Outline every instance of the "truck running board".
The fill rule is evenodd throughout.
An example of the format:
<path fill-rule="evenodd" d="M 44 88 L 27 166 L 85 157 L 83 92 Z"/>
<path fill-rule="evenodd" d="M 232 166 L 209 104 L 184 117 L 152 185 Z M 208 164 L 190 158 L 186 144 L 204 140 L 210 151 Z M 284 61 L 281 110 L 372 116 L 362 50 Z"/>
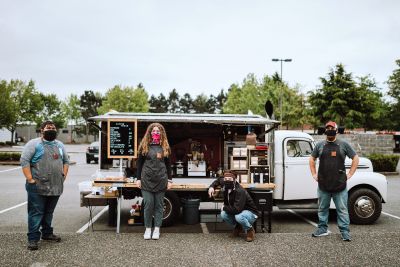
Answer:
<path fill-rule="evenodd" d="M 276 202 L 276 206 L 280 209 L 318 209 L 318 200 L 316 199 L 313 199 L 309 200 L 305 200 L 297 201 L 299 200 L 293 201 L 282 201 Z"/>

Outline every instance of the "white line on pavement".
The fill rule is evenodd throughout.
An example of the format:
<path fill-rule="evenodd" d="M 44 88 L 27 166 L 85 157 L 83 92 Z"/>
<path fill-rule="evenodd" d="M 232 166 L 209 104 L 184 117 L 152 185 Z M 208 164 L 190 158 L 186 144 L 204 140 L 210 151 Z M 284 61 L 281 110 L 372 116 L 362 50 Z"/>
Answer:
<path fill-rule="evenodd" d="M 26 200 L 25 202 L 19 204 L 14 206 L 7 209 L 1 210 L 0 213 L 1 214 L 13 209 L 14 209 L 27 204 Z"/>
<path fill-rule="evenodd" d="M 207 229 L 206 223 L 200 223 L 200 225 L 202 229 L 203 234 L 209 234 L 208 227 Z"/>
<path fill-rule="evenodd" d="M 82 233 L 94 223 L 101 215 L 107 211 L 109 207 L 107 206 L 92 218 L 91 222 L 86 223 L 84 226 L 79 229 L 76 233 Z"/>
<path fill-rule="evenodd" d="M 0 173 L 5 172 L 16 170 L 21 169 L 21 167 L 18 167 L 14 168 L 5 170 L 1 170 Z"/>
<path fill-rule="evenodd" d="M 318 227 L 318 224 L 302 216 L 296 212 L 291 209 L 286 209 L 286 210 L 295 215 L 303 220 L 316 227 Z M 328 229 L 328 233 L 332 233 L 329 231 Z"/>
<path fill-rule="evenodd" d="M 381 213 L 391 217 L 398 219 L 400 219 L 400 217 L 394 215 L 384 212 Z"/>

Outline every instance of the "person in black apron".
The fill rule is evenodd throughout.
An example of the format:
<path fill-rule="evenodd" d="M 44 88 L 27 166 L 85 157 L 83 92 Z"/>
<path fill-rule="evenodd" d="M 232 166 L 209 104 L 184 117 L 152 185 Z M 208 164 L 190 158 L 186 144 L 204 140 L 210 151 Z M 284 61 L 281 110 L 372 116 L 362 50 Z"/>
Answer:
<path fill-rule="evenodd" d="M 348 210 L 348 201 L 347 180 L 351 178 L 356 170 L 359 161 L 356 153 L 346 141 L 336 139 L 337 129 L 337 124 L 331 120 L 325 125 L 326 129 L 325 133 L 327 136 L 326 140 L 318 143 L 314 149 L 310 158 L 310 169 L 313 177 L 318 183 L 318 216 L 319 220 L 318 227 L 312 235 L 314 237 L 328 236 L 328 225 L 329 209 L 332 198 L 336 207 L 338 225 L 343 241 L 351 241 L 350 231 L 349 226 L 350 222 Z M 346 174 L 345 161 L 346 155 L 353 160 L 349 173 Z M 315 162 L 318 157 L 319 161 L 318 175 L 316 172 Z"/>
<path fill-rule="evenodd" d="M 23 173 L 26 179 L 25 187 L 27 192 L 28 200 L 28 250 L 37 250 L 40 239 L 55 242 L 60 242 L 61 238 L 53 233 L 52 221 L 54 212 L 60 196 L 63 193 L 64 183 L 67 176 L 69 164 L 69 158 L 64 146 L 60 141 L 56 140 L 57 130 L 53 121 L 44 121 L 41 126 L 41 137 L 30 140 L 24 147 L 20 160 Z"/>
<path fill-rule="evenodd" d="M 159 239 L 160 235 L 160 228 L 162 223 L 164 207 L 163 203 L 166 190 L 172 188 L 172 182 L 170 162 L 170 149 L 164 127 L 158 123 L 154 123 L 149 125 L 139 147 L 139 156 L 137 162 L 137 183 L 142 192 L 144 211 L 144 220 L 145 228 L 144 239 Z M 152 233 L 153 216 L 154 218 L 154 229 Z"/>

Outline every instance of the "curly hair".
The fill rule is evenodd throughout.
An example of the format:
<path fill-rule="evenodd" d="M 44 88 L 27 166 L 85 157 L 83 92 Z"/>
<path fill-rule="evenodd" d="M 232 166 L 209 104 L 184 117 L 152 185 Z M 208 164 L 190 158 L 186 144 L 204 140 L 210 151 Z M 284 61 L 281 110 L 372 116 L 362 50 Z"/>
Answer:
<path fill-rule="evenodd" d="M 146 155 L 149 151 L 149 144 L 150 146 L 152 140 L 151 133 L 154 127 L 158 127 L 160 130 L 160 146 L 162 147 L 163 151 L 163 156 L 168 158 L 171 153 L 170 147 L 168 141 L 165 129 L 160 123 L 153 123 L 148 126 L 144 136 L 140 143 L 139 148 L 139 153 L 142 155 Z"/>

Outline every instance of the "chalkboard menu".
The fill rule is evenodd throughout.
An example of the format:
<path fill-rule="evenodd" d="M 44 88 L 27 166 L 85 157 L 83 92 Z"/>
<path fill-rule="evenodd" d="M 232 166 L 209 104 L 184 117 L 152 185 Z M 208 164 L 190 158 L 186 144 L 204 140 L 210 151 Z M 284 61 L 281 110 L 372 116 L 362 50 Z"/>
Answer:
<path fill-rule="evenodd" d="M 108 158 L 137 158 L 137 120 L 133 120 L 113 119 L 109 119 L 108 122 Z"/>

